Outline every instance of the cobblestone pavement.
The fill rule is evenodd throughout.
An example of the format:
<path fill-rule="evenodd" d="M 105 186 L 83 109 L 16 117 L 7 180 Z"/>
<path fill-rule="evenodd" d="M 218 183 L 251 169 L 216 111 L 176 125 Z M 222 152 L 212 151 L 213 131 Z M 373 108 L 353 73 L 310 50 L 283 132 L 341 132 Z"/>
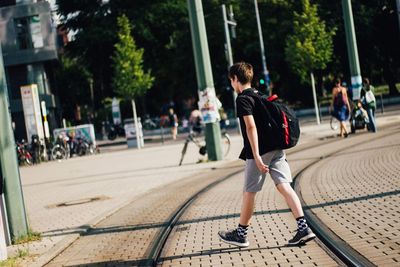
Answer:
<path fill-rule="evenodd" d="M 292 237 L 292 233 L 296 226 L 291 213 L 288 209 L 286 204 L 269 179 L 264 186 L 264 190 L 257 196 L 255 213 L 249 232 L 250 247 L 243 249 L 238 249 L 221 242 L 216 234 L 220 230 L 231 229 L 237 226 L 241 204 L 241 197 L 243 178 L 243 172 L 233 178 L 226 181 L 201 197 L 185 215 L 179 225 L 169 238 L 162 256 L 162 266 L 252 266 L 279 265 L 298 265 L 303 264 L 313 266 L 317 263 L 324 266 L 337 266 L 336 262 L 332 260 L 326 252 L 321 249 L 315 241 L 304 247 L 290 247 L 286 246 L 288 239 Z"/>
<path fill-rule="evenodd" d="M 226 263 L 236 265 L 258 266 L 264 264 L 297 265 L 301 264 L 312 265 L 336 266 L 336 263 L 315 241 L 304 247 L 286 247 L 287 241 L 293 235 L 292 231 L 296 228 L 295 222 L 284 201 L 276 191 L 270 179 L 257 199 L 257 209 L 250 236 L 252 243 L 251 248 L 239 250 L 232 248 L 220 242 L 216 234 L 218 230 L 235 227 L 238 219 L 240 206 L 243 174 L 240 173 L 215 187 L 201 196 L 186 213 L 168 240 L 162 259 L 165 266 L 186 265 L 190 262 L 194 266 L 214 266 Z M 148 194 L 145 199 L 140 200 L 124 208 L 99 224 L 51 262 L 48 266 L 70 266 L 81 265 L 100 266 L 106 264 L 110 266 L 128 266 L 139 263 L 146 258 L 148 246 L 170 214 L 189 196 L 211 182 L 209 173 L 208 178 L 202 177 L 199 182 L 195 179 L 188 180 L 186 184 L 177 183 L 154 194 Z M 335 151 L 340 147 L 346 147 L 347 143 L 337 141 L 333 144 L 320 141 L 314 143 L 310 146 L 304 146 L 305 150 L 299 148 L 289 158 L 294 157 L 293 171 L 296 172 L 321 155 L 321 149 L 325 152 Z M 219 175 L 224 175 L 231 166 L 219 171 Z M 240 170 L 243 163 L 237 163 Z M 296 157 L 305 159 L 299 162 Z"/>
<path fill-rule="evenodd" d="M 342 152 L 322 160 L 304 173 L 301 178 L 300 188 L 308 188 L 301 191 L 307 205 L 313 207 L 312 211 L 333 231 L 354 248 L 376 265 L 381 266 L 400 266 L 400 154 L 400 126 L 388 136 L 385 132 L 377 134 L 375 139 L 370 139 L 355 146 L 350 146 Z"/>
<path fill-rule="evenodd" d="M 134 264 L 138 264 L 149 255 L 148 249 L 153 243 L 157 233 L 166 226 L 171 214 L 177 210 L 181 204 L 185 202 L 187 198 L 211 183 L 226 176 L 230 172 L 238 172 L 243 168 L 236 161 L 222 168 L 217 168 L 211 173 L 196 175 L 187 180 L 172 184 L 150 193 L 131 204 L 123 208 L 98 224 L 86 234 L 78 239 L 75 243 L 46 266 L 66 266 L 90 264 L 102 266 L 106 264 L 110 266 L 116 265 L 127 266 Z"/>
<path fill-rule="evenodd" d="M 362 136 L 328 144 L 290 154 L 288 158 L 294 172 L 326 155 L 344 150 L 356 144 L 356 150 L 342 158 L 342 154 L 325 160 L 333 169 L 323 167 L 318 169 L 327 173 L 323 176 L 312 171 L 302 174 L 301 187 L 307 196 L 318 197 L 321 205 L 329 204 L 335 212 L 328 213 L 324 208 L 321 213 L 324 219 L 329 216 L 328 225 L 346 236 L 345 240 L 357 249 L 359 244 L 364 244 L 361 248 L 369 259 L 380 266 L 394 266 L 398 261 L 400 246 L 398 215 L 400 211 L 399 206 L 399 182 L 400 150 L 396 148 L 400 143 L 399 127 L 395 133 L 376 142 L 372 141 L 380 136 Z M 249 233 L 250 247 L 246 249 L 236 249 L 220 242 L 216 232 L 222 229 L 231 229 L 237 226 L 240 208 L 243 173 L 219 185 L 199 199 L 184 216 L 180 224 L 169 238 L 162 256 L 162 266 L 186 266 L 190 264 L 194 266 L 262 266 L 266 265 L 285 266 L 335 266 L 339 265 L 314 241 L 303 247 L 289 247 L 285 246 L 296 226 L 291 214 L 281 196 L 277 193 L 271 180 L 267 182 L 257 198 L 254 218 Z M 362 218 L 357 218 L 356 215 L 344 217 L 340 212 L 343 208 L 340 203 L 343 199 L 347 210 L 346 198 L 362 202 L 355 209 L 349 210 L 348 214 L 358 214 Z M 379 198 L 388 193 L 387 204 L 382 207 L 376 203 L 362 203 L 363 197 Z M 368 150 L 373 157 L 376 147 L 383 149 L 382 153 L 384 157 L 373 162 L 368 157 L 362 158 Z M 362 219 L 373 225 L 365 226 L 356 233 L 353 229 Z M 333 188 L 329 181 L 336 180 L 337 176 L 344 177 L 337 182 L 342 190 Z M 348 176 L 364 182 L 355 183 L 358 190 L 354 193 L 353 182 Z M 353 163 L 352 158 L 358 154 L 358 162 Z M 373 166 L 381 166 L 378 170 L 370 171 Z M 387 173 L 381 173 L 380 169 L 385 169 Z M 323 190 L 314 190 L 320 186 Z M 342 167 L 340 161 L 347 165 Z M 374 179 L 377 174 L 380 179 Z M 381 199 L 377 203 L 386 201 Z M 378 213 L 375 209 L 381 209 Z M 309 177 L 319 177 L 314 179 Z"/>
<path fill-rule="evenodd" d="M 189 146 L 188 158 L 184 160 L 184 166 L 177 168 L 176 164 L 179 159 L 182 144 L 148 148 L 142 151 L 122 151 L 96 156 L 92 158 L 76 159 L 60 163 L 55 162 L 37 167 L 21 169 L 24 187 L 24 192 L 31 226 L 33 230 L 42 232 L 44 237 L 41 242 L 26 245 L 32 248 L 33 255 L 42 255 L 58 246 L 58 251 L 62 250 L 81 234 L 84 236 L 79 240 L 83 246 L 73 245 L 69 248 L 78 252 L 71 253 L 67 251 L 62 255 L 72 260 L 62 263 L 61 257 L 59 264 L 81 264 L 86 261 L 94 266 L 96 262 L 109 262 L 111 266 L 122 264 L 121 259 L 127 265 L 134 263 L 145 249 L 144 245 L 138 246 L 144 239 L 155 234 L 154 223 L 150 218 L 155 214 L 165 216 L 174 209 L 170 207 L 161 211 L 160 204 L 154 205 L 147 215 L 140 212 L 153 203 L 163 203 L 160 198 L 165 197 L 164 203 L 178 203 L 182 198 L 177 195 L 162 193 L 153 199 L 149 198 L 150 194 L 163 189 L 177 190 L 176 183 L 184 187 L 183 181 L 197 179 L 199 188 L 207 182 L 197 174 L 215 172 L 236 157 L 240 148 L 240 142 L 233 146 L 232 158 L 224 162 L 200 164 L 190 164 L 196 161 L 197 153 L 194 148 Z M 263 194 L 258 197 L 258 208 L 255 218 L 259 229 L 267 229 L 261 236 L 272 237 L 280 247 L 293 235 L 287 231 L 295 229 L 295 225 L 286 207 L 274 190 L 270 192 L 271 184 L 266 184 Z M 269 261 L 277 263 L 286 256 L 292 256 L 292 249 L 301 254 L 296 254 L 300 261 L 294 259 L 290 262 L 313 264 L 322 250 L 315 242 L 305 247 L 308 256 L 302 249 L 282 247 L 274 248 L 271 241 L 264 243 L 268 247 L 272 257 L 259 253 Z M 314 145 L 316 138 L 332 137 L 333 133 L 327 125 L 307 127 L 303 133 L 302 142 Z M 291 166 L 294 172 L 321 155 L 321 150 L 302 155 L 298 154 L 291 156 Z M 232 203 L 232 213 L 224 212 L 220 214 L 231 214 L 224 223 L 230 226 L 235 225 L 234 217 L 238 217 L 238 208 L 241 203 Z M 377 121 L 383 126 L 384 119 L 388 124 L 398 122 L 400 116 L 394 116 Z M 223 257 L 232 250 L 218 243 L 217 249 Z M 180 259 L 168 258 L 174 256 L 163 251 L 164 263 L 172 262 L 176 263 Z M 44 261 L 30 261 L 20 264 L 24 266 L 40 266 Z M 236 190 L 241 187 L 240 175 L 229 180 L 237 180 L 232 190 Z M 328 256 L 325 263 L 321 258 L 322 263 L 337 265 Z M 117 209 L 123 207 L 119 212 L 120 218 L 112 215 Z M 185 191 L 188 195 L 195 190 L 189 186 Z M 178 226 L 178 232 L 187 233 L 184 227 Z M 257 222 L 265 220 L 264 216 L 275 218 L 267 222 Z M 344 145 L 354 138 L 350 137 L 339 144 Z M 254 226 L 253 237 L 259 237 Z M 95 228 L 86 233 L 87 229 L 95 225 Z M 132 215 L 139 214 L 143 221 Z M 234 138 L 234 142 L 240 141 L 239 136 Z M 93 242 L 99 238 L 103 240 L 99 243 Z M 87 244 L 92 250 L 83 249 Z M 56 204 L 71 204 L 61 207 Z M 216 213 L 210 209 L 210 216 Z M 284 229 L 276 228 L 283 224 Z M 137 235 L 139 229 L 143 236 Z M 309 248 L 315 245 L 315 251 Z M 131 251 L 142 251 L 135 254 Z M 275 206 L 267 206 L 276 202 Z M 214 255 L 212 250 L 209 255 Z M 95 258 L 101 254 L 101 258 Z M 108 219 L 102 220 L 110 215 Z"/>

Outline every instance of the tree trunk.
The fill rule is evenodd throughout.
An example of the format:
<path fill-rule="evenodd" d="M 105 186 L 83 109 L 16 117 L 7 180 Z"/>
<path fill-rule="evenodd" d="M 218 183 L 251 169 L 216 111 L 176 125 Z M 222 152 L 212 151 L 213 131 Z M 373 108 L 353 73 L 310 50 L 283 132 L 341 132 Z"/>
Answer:
<path fill-rule="evenodd" d="M 137 148 L 140 149 L 141 149 L 141 141 L 139 135 L 139 129 L 137 116 L 135 100 L 132 98 L 131 100 L 133 113 L 135 128 L 135 132 L 136 132 L 135 136 L 137 144 Z"/>
<path fill-rule="evenodd" d="M 314 76 L 313 72 L 310 73 L 311 77 L 311 80 L 313 96 L 314 104 L 316 119 L 318 126 L 320 123 L 320 119 L 318 105 L 316 94 L 315 83 Z"/>

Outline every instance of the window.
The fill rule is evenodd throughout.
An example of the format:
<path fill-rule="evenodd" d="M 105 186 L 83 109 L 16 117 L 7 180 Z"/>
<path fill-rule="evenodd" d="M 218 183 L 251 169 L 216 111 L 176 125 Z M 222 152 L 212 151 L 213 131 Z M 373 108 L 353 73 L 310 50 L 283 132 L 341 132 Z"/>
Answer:
<path fill-rule="evenodd" d="M 43 47 L 43 37 L 41 31 L 41 27 L 39 14 L 34 16 L 19 18 L 15 19 L 16 36 L 17 42 L 17 46 L 20 50 L 36 48 Z"/>

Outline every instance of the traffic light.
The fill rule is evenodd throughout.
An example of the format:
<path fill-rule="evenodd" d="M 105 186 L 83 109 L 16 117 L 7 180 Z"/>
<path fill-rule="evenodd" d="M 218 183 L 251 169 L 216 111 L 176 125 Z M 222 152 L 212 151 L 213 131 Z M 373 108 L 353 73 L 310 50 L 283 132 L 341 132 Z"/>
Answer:
<path fill-rule="evenodd" d="M 264 78 L 260 78 L 259 81 L 259 86 L 258 90 L 265 94 L 266 92 L 267 86 L 266 88 L 266 83 Z"/>

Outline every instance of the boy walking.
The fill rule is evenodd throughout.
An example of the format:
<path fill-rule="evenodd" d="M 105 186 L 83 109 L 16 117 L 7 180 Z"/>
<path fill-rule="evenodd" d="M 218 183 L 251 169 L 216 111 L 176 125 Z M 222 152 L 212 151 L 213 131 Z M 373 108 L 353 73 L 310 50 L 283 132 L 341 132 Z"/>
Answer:
<path fill-rule="evenodd" d="M 219 231 L 219 236 L 223 242 L 241 247 L 245 247 L 249 246 L 249 242 L 247 238 L 247 233 L 253 212 L 256 193 L 261 190 L 268 172 L 270 174 L 278 190 L 283 196 L 297 221 L 298 228 L 296 234 L 289 242 L 290 246 L 309 241 L 315 237 L 315 235 L 308 226 L 302 209 L 300 201 L 297 195 L 290 185 L 292 181 L 291 172 L 284 151 L 280 149 L 276 149 L 271 141 L 274 137 L 267 129 L 268 119 L 268 115 L 262 105 L 261 99 L 257 95 L 257 91 L 250 86 L 253 78 L 253 68 L 249 63 L 241 62 L 233 65 L 229 71 L 229 76 L 232 86 L 238 95 L 236 101 L 237 111 L 244 143 L 244 148 L 239 158 L 246 160 L 242 205 L 239 224 L 236 229 L 229 231 Z"/>

